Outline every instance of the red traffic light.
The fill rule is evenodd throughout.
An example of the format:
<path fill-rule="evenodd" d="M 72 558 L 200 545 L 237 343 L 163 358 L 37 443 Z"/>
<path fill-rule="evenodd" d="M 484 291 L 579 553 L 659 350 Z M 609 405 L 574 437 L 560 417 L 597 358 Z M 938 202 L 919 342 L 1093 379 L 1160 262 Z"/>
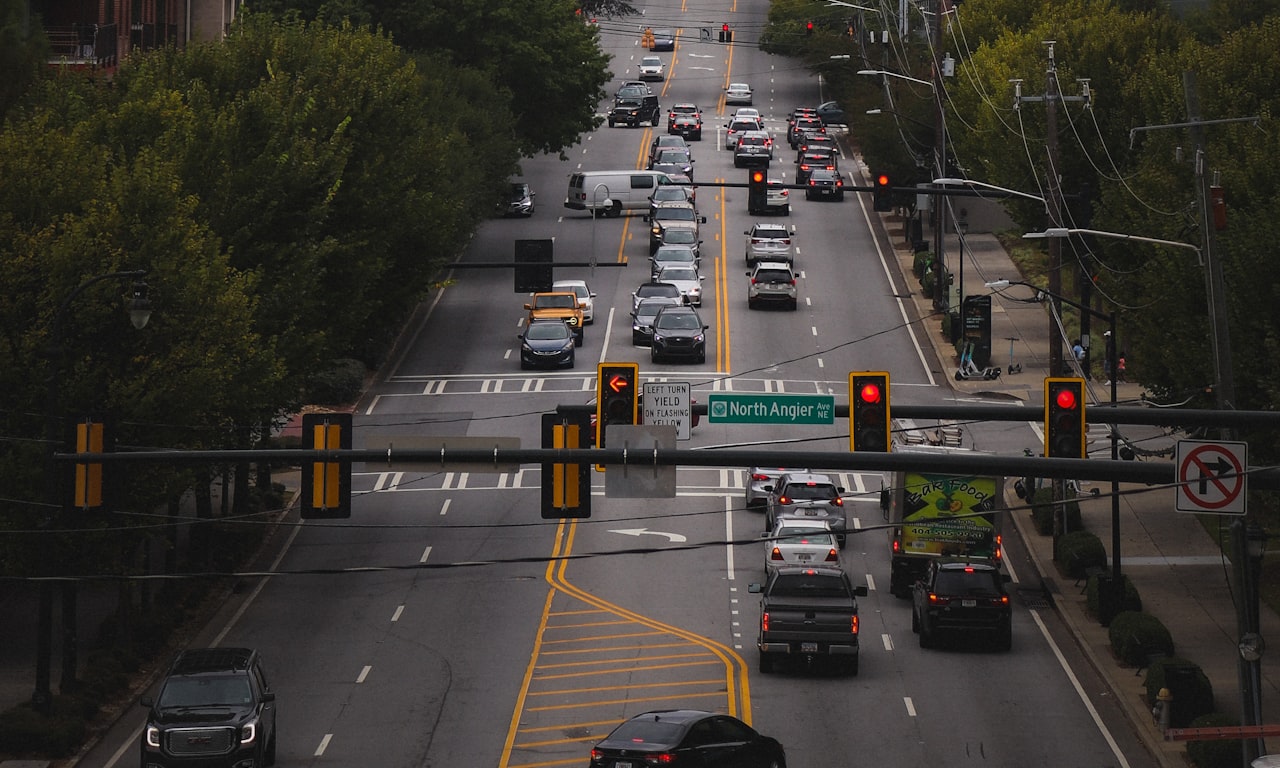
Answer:
<path fill-rule="evenodd" d="M 751 181 L 757 183 L 763 182 L 765 179 L 765 175 L 763 171 L 759 170 L 752 170 Z"/>
<path fill-rule="evenodd" d="M 722 31 L 727 32 L 729 31 L 729 27 L 728 23 L 723 23 L 722 26 Z"/>
<path fill-rule="evenodd" d="M 806 22 L 806 31 L 810 33 L 814 30 L 814 24 L 811 20 Z"/>
<path fill-rule="evenodd" d="M 890 182 L 889 177 L 885 174 L 879 174 L 876 178 L 876 182 L 877 186 L 884 187 L 889 186 Z"/>
<path fill-rule="evenodd" d="M 614 393 L 622 393 L 629 389 L 631 385 L 631 378 L 620 374 L 615 374 L 608 379 L 608 386 Z"/>
<path fill-rule="evenodd" d="M 1074 390 L 1067 388 L 1062 388 L 1057 391 L 1055 399 L 1057 407 L 1066 410 L 1073 410 L 1077 407 L 1078 403 L 1076 394 Z"/>
<path fill-rule="evenodd" d="M 862 385 L 859 390 L 858 395 L 862 402 L 869 404 L 875 404 L 881 402 L 883 396 L 881 388 L 878 383 L 868 383 Z"/>

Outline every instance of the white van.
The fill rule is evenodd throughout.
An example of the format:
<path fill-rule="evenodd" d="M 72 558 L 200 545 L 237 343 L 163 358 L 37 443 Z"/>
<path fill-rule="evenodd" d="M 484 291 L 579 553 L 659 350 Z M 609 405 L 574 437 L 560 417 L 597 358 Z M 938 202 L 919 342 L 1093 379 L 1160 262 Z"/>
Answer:
<path fill-rule="evenodd" d="M 619 170 L 615 171 L 591 171 L 575 173 L 570 176 L 567 196 L 564 204 L 566 208 L 591 211 L 595 215 L 620 216 L 624 210 L 649 210 L 649 197 L 657 186 L 677 183 L 664 172 L 644 170 Z"/>

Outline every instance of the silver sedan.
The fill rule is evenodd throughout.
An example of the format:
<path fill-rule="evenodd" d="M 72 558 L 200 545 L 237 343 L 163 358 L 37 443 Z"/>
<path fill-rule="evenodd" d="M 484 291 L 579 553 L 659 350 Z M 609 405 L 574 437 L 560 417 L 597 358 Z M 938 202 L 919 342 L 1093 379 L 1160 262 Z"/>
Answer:
<path fill-rule="evenodd" d="M 766 540 L 765 553 L 766 571 L 786 565 L 840 565 L 839 550 L 836 540 L 826 523 L 794 519 L 780 519 Z"/>

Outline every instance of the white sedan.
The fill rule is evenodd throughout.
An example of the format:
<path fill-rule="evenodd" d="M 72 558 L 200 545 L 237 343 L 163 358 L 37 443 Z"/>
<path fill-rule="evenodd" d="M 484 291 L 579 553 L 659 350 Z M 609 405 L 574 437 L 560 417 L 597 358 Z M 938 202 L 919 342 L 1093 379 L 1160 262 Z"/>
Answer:
<path fill-rule="evenodd" d="M 652 80 L 661 81 L 665 79 L 665 66 L 660 57 L 652 56 L 647 56 L 642 58 L 639 67 L 639 78 L 643 81 L 648 81 Z"/>
<path fill-rule="evenodd" d="M 684 302 L 695 307 L 702 306 L 702 283 L 704 279 L 695 267 L 679 266 L 674 265 L 661 268 L 654 281 L 675 284 L 679 289 Z"/>
<path fill-rule="evenodd" d="M 584 280 L 561 280 L 553 283 L 552 292 L 572 292 L 577 296 L 579 305 L 583 312 L 583 318 L 584 324 L 592 324 L 594 319 L 594 300 L 596 293 L 592 292 Z"/>
<path fill-rule="evenodd" d="M 825 522 L 817 522 L 809 520 L 782 518 L 777 523 L 766 541 L 765 554 L 766 571 L 786 565 L 839 565 L 839 548 L 834 536 Z"/>
<path fill-rule="evenodd" d="M 751 106 L 753 102 L 753 93 L 750 85 L 743 83 L 731 83 L 725 91 L 725 105 L 734 104 Z"/>

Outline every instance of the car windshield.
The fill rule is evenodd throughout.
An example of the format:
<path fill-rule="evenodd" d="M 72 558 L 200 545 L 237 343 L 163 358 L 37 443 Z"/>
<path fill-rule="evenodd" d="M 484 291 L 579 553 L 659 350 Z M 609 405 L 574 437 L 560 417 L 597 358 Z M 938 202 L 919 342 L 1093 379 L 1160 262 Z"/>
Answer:
<path fill-rule="evenodd" d="M 660 162 L 683 163 L 689 162 L 690 156 L 688 152 L 682 149 L 672 149 L 668 148 L 660 151 L 658 157 Z"/>
<path fill-rule="evenodd" d="M 535 306 L 540 309 L 557 308 L 555 309 L 572 308 L 577 308 L 577 298 L 573 295 L 548 295 L 539 298 Z"/>
<path fill-rule="evenodd" d="M 680 228 L 680 229 L 673 228 L 667 230 L 664 236 L 664 241 L 668 243 L 677 244 L 686 244 L 691 245 L 696 242 L 696 235 L 692 230 Z"/>
<path fill-rule="evenodd" d="M 665 722 L 655 719 L 633 719 L 622 724 L 607 738 L 611 740 L 629 743 L 633 745 L 649 743 L 670 745 L 676 743 L 681 733 L 681 725 Z"/>
<path fill-rule="evenodd" d="M 838 494 L 833 486 L 822 484 L 791 484 L 786 487 L 785 495 L 794 500 L 828 500 L 836 498 Z"/>
<path fill-rule="evenodd" d="M 701 324 L 699 318 L 691 313 L 685 312 L 667 312 L 662 314 L 657 318 L 656 327 L 666 330 L 691 329 L 701 329 Z"/>
<path fill-rule="evenodd" d="M 663 281 L 697 281 L 698 275 L 695 269 L 684 267 L 668 267 L 663 269 L 660 276 Z"/>
<path fill-rule="evenodd" d="M 653 201 L 686 201 L 688 197 L 687 191 L 683 187 L 671 185 L 666 185 L 658 187 L 651 197 Z"/>
<path fill-rule="evenodd" d="M 944 594 L 957 595 L 992 596 L 999 594 L 999 590 L 996 586 L 993 573 L 989 571 L 979 570 L 974 571 L 950 569 L 940 569 L 935 582 L 933 591 Z"/>
<path fill-rule="evenodd" d="M 815 597 L 834 598 L 847 597 L 848 593 L 840 577 L 811 573 L 801 574 L 780 574 L 773 584 L 772 591 L 777 594 L 800 595 L 808 597 Z"/>
<path fill-rule="evenodd" d="M 689 208 L 678 208 L 660 209 L 655 213 L 655 218 L 660 220 L 683 221 L 696 221 L 696 216 L 695 211 Z"/>
<path fill-rule="evenodd" d="M 186 707 L 242 705 L 251 702 L 252 693 L 246 677 L 222 677 L 173 678 L 166 684 L 157 704 L 159 708 L 179 708 Z"/>
<path fill-rule="evenodd" d="M 641 62 L 641 66 L 661 66 L 662 62 L 660 58 L 656 57 L 644 57 Z"/>
<path fill-rule="evenodd" d="M 529 326 L 527 332 L 527 338 L 534 340 L 548 340 L 563 339 L 568 337 L 569 333 L 567 326 L 564 323 L 557 322 L 553 323 L 534 323 Z"/>

